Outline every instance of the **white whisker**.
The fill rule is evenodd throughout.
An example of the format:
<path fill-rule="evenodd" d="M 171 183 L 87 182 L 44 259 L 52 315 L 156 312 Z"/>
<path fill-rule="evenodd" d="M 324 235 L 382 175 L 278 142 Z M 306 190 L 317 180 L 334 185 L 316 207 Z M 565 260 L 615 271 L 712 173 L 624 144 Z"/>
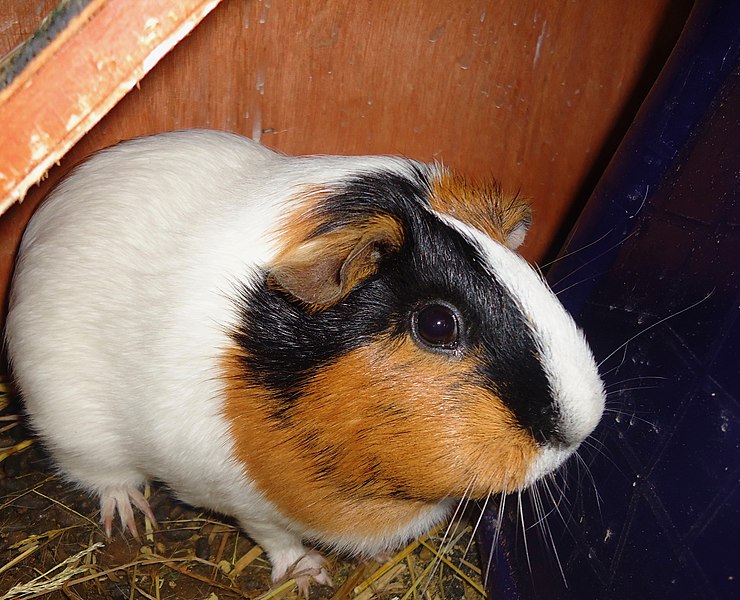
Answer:
<path fill-rule="evenodd" d="M 671 378 L 660 376 L 641 376 L 639 377 L 633 377 L 618 381 L 614 382 L 610 382 L 604 387 L 607 389 L 620 385 L 634 381 L 641 381 L 650 379 L 667 380 Z"/>
<path fill-rule="evenodd" d="M 530 555 L 529 553 L 524 514 L 522 502 L 522 496 L 521 491 L 517 491 L 517 504 L 522 530 L 523 539 L 529 572 L 532 573 L 532 569 Z"/>
<path fill-rule="evenodd" d="M 530 494 L 534 502 L 537 521 L 528 527 L 528 529 L 534 528 L 543 523 L 551 513 L 555 511 L 557 507 L 555 506 L 547 512 L 545 512 L 544 504 L 542 502 L 540 491 L 540 486 L 544 480 L 540 480 L 536 482 L 529 488 Z"/>
<path fill-rule="evenodd" d="M 560 509 L 560 505 L 564 500 L 567 505 L 567 499 L 562 491 L 559 487 L 553 473 L 552 477 L 548 478 L 550 483 L 558 490 L 560 497 L 556 499 L 548 483 L 547 479 L 543 479 L 544 488 L 555 508 L 555 510 L 560 517 L 567 530 L 569 530 L 568 525 L 568 521 Z"/>
<path fill-rule="evenodd" d="M 572 271 L 570 273 L 551 285 L 553 290 L 564 281 L 580 270 L 586 267 L 608 253 L 613 249 L 617 247 L 626 241 L 637 232 L 633 231 L 623 239 L 609 247 Z"/>
<path fill-rule="evenodd" d="M 624 345 L 622 358 L 617 365 L 607 371 L 603 373 L 603 376 L 607 376 L 617 372 L 622 365 L 623 365 L 626 360 L 627 356 L 627 349 L 626 345 Z M 597 368 L 600 368 L 604 361 L 611 357 L 614 353 L 614 352 L 606 359 L 602 360 L 597 366 Z M 618 348 L 615 352 L 619 350 Z"/>
<path fill-rule="evenodd" d="M 562 256 L 559 257 L 541 266 L 542 269 L 547 269 L 552 265 L 566 258 L 573 256 L 586 249 L 598 243 L 602 240 L 609 236 L 614 230 L 614 227 L 600 237 L 576 250 L 568 252 Z"/>
<path fill-rule="evenodd" d="M 662 386 L 654 385 L 650 385 L 648 386 L 636 386 L 628 388 L 618 389 L 620 390 L 613 390 L 606 393 L 607 397 L 612 396 L 626 392 L 630 391 L 639 390 L 658 389 Z"/>
<path fill-rule="evenodd" d="M 589 466 L 580 454 L 581 453 L 576 452 L 575 455 L 580 464 L 582 464 L 594 490 L 594 495 L 597 505 L 598 510 L 600 515 L 603 516 L 602 510 L 602 506 L 603 500 L 597 488 L 595 479 L 593 475 Z"/>
<path fill-rule="evenodd" d="M 714 294 L 714 288 L 702 299 L 680 310 L 657 321 L 631 337 L 598 363 L 597 367 L 599 367 L 616 353 L 623 348 L 626 350 L 626 346 L 631 342 L 661 324 L 690 310 L 694 308 L 708 299 Z"/>
<path fill-rule="evenodd" d="M 539 518 L 536 524 L 541 524 L 541 527 L 544 531 L 549 541 L 558 566 L 558 568 L 566 588 L 568 587 L 567 581 L 552 532 L 551 528 L 547 520 L 547 516 L 552 513 L 553 509 L 545 515 L 544 513 L 544 505 L 541 498 L 539 486 L 537 486 L 532 489 L 536 513 L 538 513 Z"/>
<path fill-rule="evenodd" d="M 476 534 L 479 528 L 482 519 L 484 515 L 489 502 L 491 498 L 490 493 L 486 498 L 483 505 L 480 510 L 480 513 L 473 527 L 471 536 L 469 541 L 465 549 L 463 555 L 463 559 L 467 556 Z"/>
<path fill-rule="evenodd" d="M 456 542 L 455 538 L 460 524 L 460 518 L 466 510 L 471 498 L 471 491 L 475 485 L 477 475 L 474 475 L 468 484 L 450 519 L 448 524 L 442 536 L 434 559 L 428 571 L 427 579 L 421 591 L 422 596 L 426 593 L 437 571 L 441 566 L 443 562 L 442 557 L 449 553 L 450 549 L 455 546 Z"/>
<path fill-rule="evenodd" d="M 557 294 L 563 294 L 569 290 L 588 281 L 593 279 L 600 278 L 609 271 L 604 271 L 604 272 L 591 275 L 574 283 L 571 284 L 565 288 L 557 291 Z"/>
<path fill-rule="evenodd" d="M 504 488 L 499 497 L 499 503 L 496 520 L 490 552 L 483 579 L 484 583 L 484 586 L 487 586 L 490 570 L 498 545 L 502 527 L 504 515 L 507 496 L 507 492 Z"/>

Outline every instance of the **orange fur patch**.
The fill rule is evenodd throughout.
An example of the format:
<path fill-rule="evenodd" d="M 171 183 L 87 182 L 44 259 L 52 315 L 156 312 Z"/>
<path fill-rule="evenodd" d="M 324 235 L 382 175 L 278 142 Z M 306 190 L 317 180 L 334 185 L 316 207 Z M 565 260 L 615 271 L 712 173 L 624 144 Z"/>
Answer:
<path fill-rule="evenodd" d="M 413 521 L 433 503 L 447 497 L 485 497 L 488 493 L 519 488 L 538 449 L 532 437 L 518 426 L 512 414 L 495 395 L 474 384 L 475 361 L 427 353 L 408 338 L 394 345 L 384 338 L 342 356 L 309 381 L 302 394 L 288 410 L 288 423 L 279 422 L 269 415 L 277 402 L 269 392 L 251 383 L 236 350 L 225 355 L 226 415 L 231 423 L 237 458 L 245 464 L 249 475 L 285 515 L 312 528 L 339 536 L 346 534 L 375 536 Z"/>
<path fill-rule="evenodd" d="M 531 219 L 531 210 L 528 203 L 515 196 L 505 196 L 496 182 L 472 182 L 460 174 L 446 173 L 432 181 L 431 205 L 434 210 L 454 217 L 486 233 L 495 240 L 508 246 L 509 235 L 520 225 L 524 225 L 525 231 Z"/>

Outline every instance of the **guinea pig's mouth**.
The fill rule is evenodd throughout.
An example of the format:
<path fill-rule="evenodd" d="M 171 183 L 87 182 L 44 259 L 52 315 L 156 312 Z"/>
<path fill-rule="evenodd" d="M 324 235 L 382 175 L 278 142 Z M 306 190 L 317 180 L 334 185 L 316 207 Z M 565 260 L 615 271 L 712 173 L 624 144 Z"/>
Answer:
<path fill-rule="evenodd" d="M 539 454 L 531 464 L 524 479 L 522 489 L 526 488 L 530 486 L 547 475 L 558 469 L 569 458 L 577 451 L 579 444 L 560 444 L 556 445 L 549 445 L 542 448 Z"/>

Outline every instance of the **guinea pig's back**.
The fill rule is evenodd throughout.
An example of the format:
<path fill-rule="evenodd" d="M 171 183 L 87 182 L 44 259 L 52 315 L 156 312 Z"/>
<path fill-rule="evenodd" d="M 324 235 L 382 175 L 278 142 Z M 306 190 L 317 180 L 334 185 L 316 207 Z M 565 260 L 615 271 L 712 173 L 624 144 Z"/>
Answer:
<path fill-rule="evenodd" d="M 217 348 L 226 342 L 221 322 L 229 320 L 228 286 L 230 277 L 237 272 L 248 278 L 250 268 L 271 250 L 266 232 L 274 222 L 276 205 L 257 190 L 269 165 L 282 157 L 242 138 L 219 132 L 189 131 L 133 140 L 97 154 L 58 186 L 34 216 L 24 235 L 13 281 L 5 336 L 13 371 L 33 426 L 50 448 L 61 470 L 88 487 L 101 488 L 101 473 L 108 473 L 112 481 L 140 484 L 147 474 L 174 479 L 184 463 L 197 470 L 204 453 L 194 449 L 192 439 L 223 438 L 225 426 L 218 417 Z M 171 455 L 178 455 L 178 465 L 165 464 Z M 244 220 L 244 228 L 232 222 Z"/>

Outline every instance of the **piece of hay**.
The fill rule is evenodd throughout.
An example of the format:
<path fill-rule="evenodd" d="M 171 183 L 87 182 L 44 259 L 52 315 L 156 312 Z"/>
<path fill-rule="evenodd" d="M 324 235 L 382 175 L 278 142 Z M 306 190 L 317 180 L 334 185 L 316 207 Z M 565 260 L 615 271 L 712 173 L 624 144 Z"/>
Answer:
<path fill-rule="evenodd" d="M 26 596 L 46 593 L 59 589 L 70 579 L 75 576 L 90 570 L 92 564 L 88 563 L 81 566 L 78 562 L 105 545 L 98 542 L 70 557 L 28 582 L 16 585 L 9 590 L 0 600 L 9 600 Z"/>

